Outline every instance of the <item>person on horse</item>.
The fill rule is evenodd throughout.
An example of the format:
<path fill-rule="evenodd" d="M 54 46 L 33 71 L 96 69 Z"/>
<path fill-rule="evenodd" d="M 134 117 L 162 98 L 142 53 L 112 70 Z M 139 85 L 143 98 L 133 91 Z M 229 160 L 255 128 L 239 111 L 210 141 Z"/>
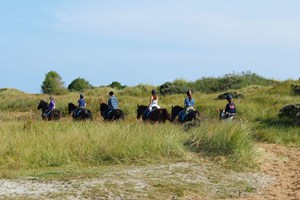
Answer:
<path fill-rule="evenodd" d="M 85 102 L 84 95 L 82 94 L 80 94 L 80 97 L 78 101 L 77 102 L 77 107 L 74 111 L 74 113 L 78 116 L 80 112 L 83 112 L 81 111 L 85 110 L 86 104 L 86 100 Z"/>
<path fill-rule="evenodd" d="M 46 111 L 45 109 L 44 115 L 45 117 L 49 117 L 51 112 L 51 111 L 55 109 L 55 102 L 53 97 L 51 95 L 49 99 L 50 99 L 49 105 L 47 109 Z"/>
<path fill-rule="evenodd" d="M 178 115 L 181 121 L 183 121 L 184 118 L 186 114 L 190 112 L 190 111 L 194 111 L 195 101 L 193 97 L 192 96 L 192 91 L 190 90 L 189 89 L 186 93 L 187 96 L 184 101 L 184 109 L 181 111 L 180 111 Z"/>
<path fill-rule="evenodd" d="M 233 99 L 232 94 L 231 96 L 230 94 L 226 96 L 226 99 L 228 103 L 226 105 L 225 110 L 222 110 L 220 114 L 220 119 L 230 119 L 234 118 L 234 117 L 236 114 L 236 107 L 233 101 Z"/>
<path fill-rule="evenodd" d="M 150 102 L 148 106 L 148 109 L 145 111 L 144 116 L 148 117 L 149 113 L 153 110 L 158 109 L 161 107 L 158 104 L 158 96 L 156 90 L 152 90 L 151 93 L 152 94 L 150 98 Z"/>
<path fill-rule="evenodd" d="M 108 103 L 109 109 L 118 109 L 118 100 L 116 96 L 115 96 L 113 91 L 111 91 L 109 92 L 109 96 Z"/>

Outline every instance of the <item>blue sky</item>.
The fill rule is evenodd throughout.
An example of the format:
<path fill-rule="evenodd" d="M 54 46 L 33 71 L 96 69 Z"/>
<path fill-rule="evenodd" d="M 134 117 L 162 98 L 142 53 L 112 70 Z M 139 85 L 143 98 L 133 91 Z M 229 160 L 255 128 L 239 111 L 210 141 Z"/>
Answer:
<path fill-rule="evenodd" d="M 217 77 L 234 72 L 250 71 L 266 77 L 279 80 L 296 79 L 300 78 L 300 1 L 294 0 L 254 0 L 250 1 L 228 0 L 185 0 L 113 0 L 109 1 L 99 0 L 82 1 L 76 0 L 53 0 L 49 1 L 33 0 L 28 1 L 18 0 L 1 1 L 0 12 L 0 64 L 2 77 L 0 81 L 0 88 L 15 88 L 30 93 L 40 93 L 40 89 L 46 73 L 53 70 L 60 74 L 67 87 L 73 80 L 79 77 L 86 78 L 93 86 L 107 85 L 114 81 L 118 81 L 122 84 L 132 86 L 141 83 L 145 84 L 160 85 L 167 81 L 178 79 L 193 81 L 203 77 Z"/>

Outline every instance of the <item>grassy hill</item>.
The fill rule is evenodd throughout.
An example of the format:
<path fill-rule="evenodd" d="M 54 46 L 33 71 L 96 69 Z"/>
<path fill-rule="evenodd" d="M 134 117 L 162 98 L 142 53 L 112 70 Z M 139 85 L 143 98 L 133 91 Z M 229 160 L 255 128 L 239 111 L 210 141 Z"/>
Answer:
<path fill-rule="evenodd" d="M 151 91 L 156 86 L 146 85 L 140 85 L 119 90 L 107 87 L 100 87 L 84 91 L 88 109 L 92 110 L 95 121 L 79 122 L 74 122 L 67 113 L 67 102 L 76 102 L 79 97 L 79 93 L 70 93 L 54 97 L 58 108 L 64 112 L 61 120 L 56 122 L 46 122 L 41 120 L 40 113 L 36 108 L 41 99 L 48 101 L 50 95 L 40 94 L 27 94 L 14 89 L 0 89 L 0 177 L 13 177 L 34 174 L 58 169 L 63 172 L 63 176 L 51 174 L 44 176 L 50 178 L 64 178 L 77 176 L 83 173 L 87 178 L 96 172 L 87 170 L 92 167 L 124 165 L 148 165 L 156 163 L 199 162 L 204 159 L 210 163 L 216 163 L 225 169 L 232 169 L 240 171 L 246 171 L 256 169 L 260 166 L 260 150 L 255 143 L 263 141 L 290 146 L 300 147 L 300 136 L 299 127 L 278 118 L 279 109 L 288 104 L 300 102 L 300 96 L 294 95 L 291 90 L 291 84 L 300 84 L 296 81 L 289 80 L 265 86 L 259 85 L 253 85 L 229 90 L 243 95 L 243 97 L 234 99 L 237 107 L 237 117 L 232 123 L 225 123 L 218 120 L 218 109 L 225 107 L 226 101 L 216 98 L 225 91 L 205 93 L 198 91 L 194 92 L 193 96 L 196 102 L 196 108 L 201 111 L 200 123 L 190 123 L 182 125 L 170 123 L 162 124 L 147 124 L 136 119 L 136 112 L 137 104 L 148 104 Z M 119 100 L 119 107 L 125 112 L 125 120 L 121 122 L 104 122 L 99 113 L 99 102 L 107 101 L 109 90 L 114 91 Z M 172 105 L 182 105 L 185 93 L 160 95 L 159 106 L 167 108 L 170 113 Z"/>

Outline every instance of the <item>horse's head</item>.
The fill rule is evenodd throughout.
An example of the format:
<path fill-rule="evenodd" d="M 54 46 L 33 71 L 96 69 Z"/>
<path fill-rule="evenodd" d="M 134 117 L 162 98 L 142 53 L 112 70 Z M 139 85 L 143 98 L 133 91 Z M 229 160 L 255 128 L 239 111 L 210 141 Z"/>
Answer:
<path fill-rule="evenodd" d="M 172 106 L 171 115 L 172 119 L 175 119 L 177 115 L 178 115 L 181 110 L 183 110 L 183 107 L 181 107 L 177 105 L 176 106 Z"/>
<path fill-rule="evenodd" d="M 100 112 L 102 113 L 110 107 L 105 103 L 100 103 Z"/>
<path fill-rule="evenodd" d="M 38 110 L 42 109 L 42 111 L 45 111 L 48 107 L 48 103 L 42 100 L 41 99 L 37 107 Z"/>
<path fill-rule="evenodd" d="M 68 113 L 71 114 L 73 110 L 74 111 L 77 107 L 77 106 L 71 102 L 69 103 L 68 104 Z"/>
<path fill-rule="evenodd" d="M 148 109 L 148 106 L 142 105 L 137 105 L 137 119 L 140 119 L 141 115 L 142 116 L 146 109 Z"/>

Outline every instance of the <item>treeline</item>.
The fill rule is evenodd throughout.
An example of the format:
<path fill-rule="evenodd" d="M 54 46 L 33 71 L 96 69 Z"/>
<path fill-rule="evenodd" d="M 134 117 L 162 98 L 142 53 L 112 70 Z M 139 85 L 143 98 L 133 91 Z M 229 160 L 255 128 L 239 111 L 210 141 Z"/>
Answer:
<path fill-rule="evenodd" d="M 231 90 L 239 89 L 247 86 L 254 85 L 266 86 L 273 85 L 277 82 L 273 80 L 265 78 L 249 71 L 245 72 L 237 73 L 231 73 L 227 74 L 222 77 L 203 77 L 193 82 L 191 81 L 187 81 L 182 79 L 178 79 L 172 82 L 167 82 L 163 84 L 157 88 L 161 95 L 175 94 L 179 94 L 184 93 L 189 89 L 200 92 L 205 93 L 213 93 Z M 69 84 L 67 88 L 65 87 L 61 77 L 56 71 L 51 71 L 46 74 L 44 82 L 42 84 L 41 89 L 42 93 L 47 94 L 64 94 L 69 91 L 82 91 L 95 88 L 86 79 L 79 77 L 75 79 Z M 117 81 L 113 81 L 108 87 L 115 88 L 119 90 L 126 88 L 126 86 Z"/>
<path fill-rule="evenodd" d="M 68 91 L 72 92 L 73 91 L 83 91 L 89 89 L 93 89 L 94 87 L 89 82 L 89 81 L 83 78 L 79 77 L 75 79 L 69 84 L 67 88 L 64 86 L 64 82 L 61 77 L 58 73 L 54 71 L 49 71 L 51 72 L 46 73 L 45 78 L 41 86 L 41 92 L 45 94 L 54 94 L 58 95 L 67 93 Z M 119 89 L 123 89 L 127 86 L 120 85 L 122 84 L 116 81 L 114 81 L 109 85 L 106 86 Z"/>
<path fill-rule="evenodd" d="M 240 89 L 241 88 L 252 85 L 258 85 L 265 86 L 274 85 L 277 81 L 265 78 L 249 71 L 245 72 L 239 73 L 233 73 L 227 74 L 222 77 L 203 77 L 193 82 L 189 82 L 184 80 L 178 79 L 173 82 L 167 82 L 159 87 L 160 93 L 161 95 L 172 94 L 185 93 L 189 89 L 200 92 L 205 93 L 214 93 L 223 91 Z"/>

